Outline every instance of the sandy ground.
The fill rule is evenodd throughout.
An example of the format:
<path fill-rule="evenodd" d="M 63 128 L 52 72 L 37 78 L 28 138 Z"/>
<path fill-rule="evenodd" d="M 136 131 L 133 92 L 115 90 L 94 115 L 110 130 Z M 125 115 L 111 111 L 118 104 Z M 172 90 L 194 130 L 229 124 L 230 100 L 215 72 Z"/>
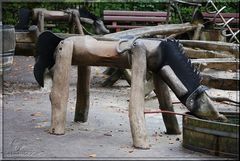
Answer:
<path fill-rule="evenodd" d="M 145 115 L 149 141 L 152 147 L 148 150 L 133 149 L 128 117 L 128 108 L 130 87 L 125 80 L 120 80 L 112 87 L 104 88 L 100 85 L 107 77 L 101 73 L 107 68 L 101 67 L 92 67 L 90 98 L 90 108 L 88 121 L 85 123 L 73 123 L 76 95 L 76 67 L 72 67 L 71 71 L 70 94 L 67 111 L 66 134 L 60 136 L 50 135 L 47 130 L 50 127 L 51 109 L 49 98 L 49 88 L 40 89 L 35 80 L 32 73 L 34 61 L 33 57 L 15 56 L 12 71 L 4 74 L 3 89 L 3 109 L 0 110 L 3 132 L 2 147 L 2 157 L 7 160 L 36 159 L 58 160 L 65 159 L 71 160 L 90 159 L 100 160 L 121 159 L 132 160 L 136 159 L 175 160 L 224 160 L 229 159 L 192 151 L 182 147 L 182 135 L 169 135 L 165 134 L 166 129 L 163 122 L 161 114 L 151 114 Z M 158 109 L 158 103 L 152 92 L 150 97 L 146 99 L 146 109 Z M 239 107 L 228 104 L 216 103 L 216 106 L 222 111 L 236 111 Z M 237 98 L 236 92 L 215 90 L 210 91 L 214 95 L 223 95 L 228 96 L 233 99 Z M 187 110 L 181 103 L 174 106 L 176 112 L 185 113 Z M 177 116 L 179 124 L 182 130 L 182 116 Z M 172 94 L 173 101 L 178 101 L 174 94 Z"/>

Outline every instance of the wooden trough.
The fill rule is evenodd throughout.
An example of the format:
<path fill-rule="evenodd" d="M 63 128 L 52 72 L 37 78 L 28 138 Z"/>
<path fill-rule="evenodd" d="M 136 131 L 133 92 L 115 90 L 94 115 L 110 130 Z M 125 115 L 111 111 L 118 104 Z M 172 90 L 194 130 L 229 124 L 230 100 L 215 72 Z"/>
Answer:
<path fill-rule="evenodd" d="M 221 112 L 230 120 L 226 123 L 214 121 L 212 121 L 200 119 L 190 115 L 184 115 L 183 118 L 183 147 L 192 150 L 207 153 L 218 156 L 230 157 L 239 158 L 239 113 L 235 112 Z"/>

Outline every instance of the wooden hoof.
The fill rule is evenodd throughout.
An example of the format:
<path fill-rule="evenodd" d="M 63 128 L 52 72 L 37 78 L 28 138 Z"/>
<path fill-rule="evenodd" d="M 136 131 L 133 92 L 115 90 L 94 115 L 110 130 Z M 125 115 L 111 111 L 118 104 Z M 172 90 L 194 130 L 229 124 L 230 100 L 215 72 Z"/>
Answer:
<path fill-rule="evenodd" d="M 49 133 L 55 135 L 64 135 L 65 133 L 65 132 L 64 128 L 56 128 L 52 127 L 49 129 Z"/>
<path fill-rule="evenodd" d="M 147 144 L 148 145 L 133 145 L 134 148 L 144 150 L 149 150 L 150 148 L 151 147 Z"/>
<path fill-rule="evenodd" d="M 180 135 L 181 133 L 182 132 L 174 129 L 172 130 L 167 130 L 167 132 L 165 132 L 165 134 L 170 135 Z"/>

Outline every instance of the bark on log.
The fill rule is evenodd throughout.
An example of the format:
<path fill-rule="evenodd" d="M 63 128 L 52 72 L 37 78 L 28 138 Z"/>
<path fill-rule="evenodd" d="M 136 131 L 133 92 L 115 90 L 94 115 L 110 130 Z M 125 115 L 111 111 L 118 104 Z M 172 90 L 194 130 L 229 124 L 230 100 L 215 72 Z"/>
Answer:
<path fill-rule="evenodd" d="M 129 117 L 131 130 L 132 134 L 133 142 L 134 147 L 144 149 L 148 149 L 149 147 L 148 141 L 147 138 L 147 133 L 145 125 L 144 112 L 144 84 L 146 73 L 146 67 L 147 69 L 146 60 L 146 51 L 140 46 L 136 45 L 132 50 L 132 81 L 130 97 L 129 110 Z"/>
<path fill-rule="evenodd" d="M 69 84 L 70 72 L 72 56 L 73 46 L 73 42 L 71 41 L 61 41 L 58 46 L 55 54 L 56 56 L 56 62 L 54 66 L 54 70 L 53 81 L 52 89 L 50 95 L 51 104 L 52 108 L 51 127 L 49 131 L 50 133 L 55 134 L 64 134 L 65 130 L 66 117 L 67 103 L 69 95 Z"/>
<path fill-rule="evenodd" d="M 155 92 L 158 99 L 159 104 L 160 106 L 158 107 L 162 110 L 172 111 L 174 112 L 173 106 L 171 98 L 167 84 L 163 81 L 159 74 L 154 73 L 153 75 L 153 79 L 155 88 L 154 92 Z M 181 133 L 176 116 L 177 115 L 171 115 L 164 113 L 162 113 L 164 123 L 167 131 L 165 132 L 168 134 L 181 134 Z"/>
<path fill-rule="evenodd" d="M 235 55 L 235 57 L 239 58 L 239 44 L 228 43 L 224 42 L 214 41 L 208 41 L 192 40 L 179 40 L 179 42 L 183 44 L 183 46 L 187 47 L 198 48 L 209 50 L 220 51 L 228 51 Z"/>

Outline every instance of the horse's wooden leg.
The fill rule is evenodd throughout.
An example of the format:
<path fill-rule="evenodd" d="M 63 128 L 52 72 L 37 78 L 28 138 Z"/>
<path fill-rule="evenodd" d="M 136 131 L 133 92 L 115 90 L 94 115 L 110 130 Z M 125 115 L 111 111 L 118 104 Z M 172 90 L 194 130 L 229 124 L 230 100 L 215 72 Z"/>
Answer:
<path fill-rule="evenodd" d="M 60 134 L 64 134 L 65 129 L 66 117 L 67 103 L 69 95 L 69 84 L 70 70 L 72 57 L 73 47 L 73 43 L 72 41 L 68 41 L 64 40 L 66 41 L 61 41 L 58 46 L 55 53 L 56 55 L 56 61 L 54 66 L 53 83 L 52 90 L 51 88 L 50 98 L 52 109 L 51 123 L 51 127 L 49 131 L 50 133 L 59 135 Z"/>
<path fill-rule="evenodd" d="M 80 66 L 79 64 L 78 68 L 78 72 L 77 89 L 77 99 L 76 103 L 75 116 L 74 121 L 77 122 L 86 122 L 88 118 L 89 104 L 89 95 L 90 83 L 90 79 L 91 67 L 89 66 Z"/>
<path fill-rule="evenodd" d="M 132 72 L 131 91 L 130 96 L 129 111 L 129 115 L 131 131 L 132 132 L 133 144 L 134 147 L 144 149 L 148 149 L 149 147 L 148 141 L 147 138 L 147 134 L 144 115 L 144 83 L 146 75 L 146 50 L 140 45 L 136 45 L 132 50 Z"/>
<path fill-rule="evenodd" d="M 159 74 L 153 73 L 153 77 L 155 89 L 154 92 L 155 92 L 159 102 L 160 108 L 162 110 L 174 111 L 173 107 L 172 102 L 167 84 L 164 82 Z M 171 114 L 171 115 L 164 113 L 162 113 L 164 123 L 167 131 L 165 132 L 168 134 L 181 134 L 181 133 L 177 120 L 176 115 Z"/>

